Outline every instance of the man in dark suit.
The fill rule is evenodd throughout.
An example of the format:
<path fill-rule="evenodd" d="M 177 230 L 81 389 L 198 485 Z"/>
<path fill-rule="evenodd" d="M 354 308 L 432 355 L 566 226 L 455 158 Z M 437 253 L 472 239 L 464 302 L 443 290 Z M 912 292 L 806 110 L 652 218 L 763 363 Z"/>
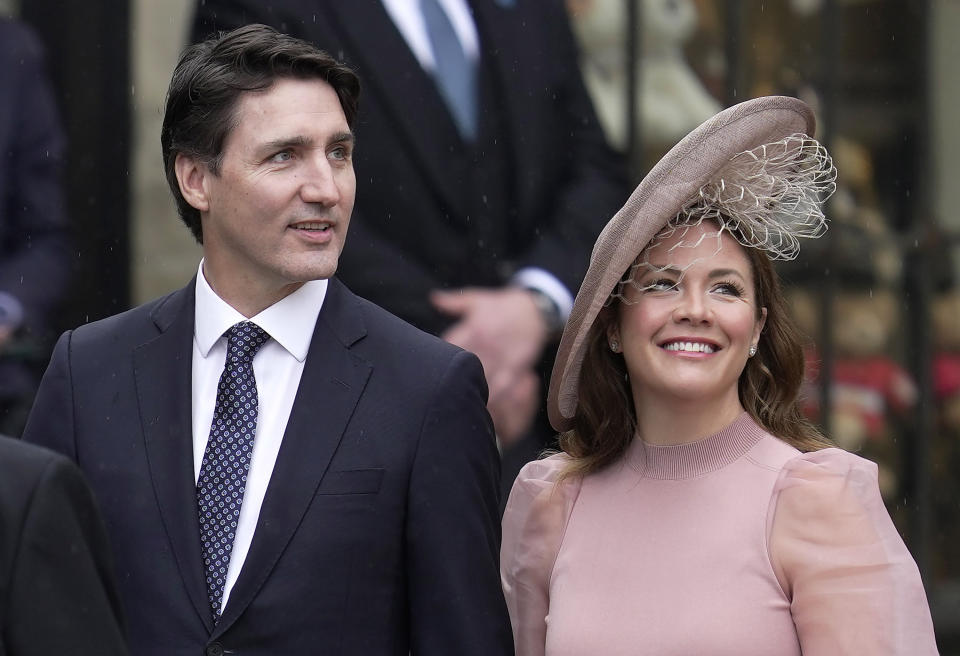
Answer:
<path fill-rule="evenodd" d="M 77 656 L 121 656 L 127 654 L 120 625 L 120 605 L 111 568 L 107 538 L 90 492 L 75 465 L 63 457 L 41 448 L 0 436 L 0 654 L 7 656 L 38 656 L 52 654 L 69 654 Z"/>
<path fill-rule="evenodd" d="M 350 241 L 338 275 L 357 292 L 420 327 L 478 354 L 483 362 L 490 390 L 490 409 L 499 436 L 506 447 L 527 433 L 539 404 L 535 371 L 541 355 L 561 328 L 587 266 L 592 242 L 626 196 L 619 160 L 607 146 L 580 77 L 575 47 L 561 0 L 203 0 L 197 3 L 194 39 L 249 22 L 262 22 L 311 42 L 354 65 L 364 84 L 364 105 L 357 130 L 359 142 L 377 144 L 359 151 L 354 165 L 363 186 L 354 214 Z M 444 16 L 461 50 L 443 43 Z M 443 81 L 449 75 L 472 83 L 450 91 Z M 542 433 L 525 450 L 521 461 L 543 448 Z M 466 94 L 466 117 L 450 96 Z M 465 60 L 459 72 L 446 70 L 457 57 Z M 516 468 L 506 472 L 508 490 Z"/>
<path fill-rule="evenodd" d="M 236 653 L 252 656 L 303 653 L 386 655 L 512 654 L 511 633 L 498 576 L 497 458 L 481 366 L 475 357 L 418 330 L 353 294 L 333 277 L 351 216 L 356 181 L 352 165 L 358 82 L 354 73 L 311 45 L 256 24 L 187 49 L 172 77 L 161 136 L 167 175 L 182 217 L 204 247 L 200 272 L 185 288 L 133 310 L 68 332 L 58 342 L 25 432 L 25 438 L 52 446 L 81 464 L 101 505 L 114 549 L 133 653 L 160 656 Z"/>
<path fill-rule="evenodd" d="M 60 175 L 65 144 L 50 84 L 45 70 L 43 48 L 38 38 L 25 24 L 0 17 L 0 432 L 19 436 L 53 337 L 50 324 L 52 310 L 62 298 L 69 268 L 69 251 Z"/>

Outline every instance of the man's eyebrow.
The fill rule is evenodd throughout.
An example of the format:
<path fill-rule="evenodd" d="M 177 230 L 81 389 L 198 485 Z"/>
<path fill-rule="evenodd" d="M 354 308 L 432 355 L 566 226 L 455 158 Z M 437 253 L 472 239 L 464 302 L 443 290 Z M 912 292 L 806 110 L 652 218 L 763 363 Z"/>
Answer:
<path fill-rule="evenodd" d="M 257 148 L 257 152 L 262 153 L 268 153 L 282 150 L 294 147 L 309 147 L 313 142 L 309 139 L 301 135 L 291 137 L 286 137 L 265 142 Z"/>
<path fill-rule="evenodd" d="M 285 137 L 265 142 L 257 148 L 257 152 L 261 154 L 267 154 L 295 147 L 311 147 L 315 144 L 314 140 L 301 135 L 290 137 Z M 349 131 L 341 131 L 331 135 L 328 140 L 328 144 L 352 144 L 356 141 L 353 133 Z"/>

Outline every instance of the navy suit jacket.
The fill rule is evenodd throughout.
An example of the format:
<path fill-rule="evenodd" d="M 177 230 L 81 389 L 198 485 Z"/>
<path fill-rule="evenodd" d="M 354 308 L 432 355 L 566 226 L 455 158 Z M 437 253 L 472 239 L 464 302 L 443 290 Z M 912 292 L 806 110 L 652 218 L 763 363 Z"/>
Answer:
<path fill-rule="evenodd" d="M 190 656 L 213 653 L 272 656 L 297 653 L 388 655 L 512 654 L 511 632 L 499 581 L 498 459 L 488 413 L 484 379 L 477 357 L 432 338 L 355 295 L 331 279 L 248 556 L 216 627 L 208 609 L 198 525 L 191 436 L 191 370 L 194 323 L 194 283 L 157 301 L 64 334 L 58 342 L 24 435 L 66 454 L 82 467 L 102 508 L 115 554 L 132 652 L 139 655 Z"/>

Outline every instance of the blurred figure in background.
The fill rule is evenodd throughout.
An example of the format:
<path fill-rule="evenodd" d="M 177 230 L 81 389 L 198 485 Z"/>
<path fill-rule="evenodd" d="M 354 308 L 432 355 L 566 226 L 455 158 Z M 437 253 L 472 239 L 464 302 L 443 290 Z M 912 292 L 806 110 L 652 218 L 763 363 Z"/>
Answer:
<path fill-rule="evenodd" d="M 50 357 L 46 347 L 51 335 L 51 312 L 64 293 L 68 268 L 68 241 L 60 176 L 64 151 L 64 140 L 52 92 L 44 66 L 44 52 L 39 40 L 24 24 L 0 17 L 0 433 L 19 435 L 37 384 L 37 369 Z"/>
<path fill-rule="evenodd" d="M 489 408 L 505 455 L 503 476 L 507 490 L 520 466 L 539 452 L 552 434 L 541 409 L 543 393 L 540 381 L 545 347 L 557 339 L 589 260 L 591 244 L 626 192 L 619 159 L 608 147 L 583 84 L 564 6 L 559 0 L 279 0 L 268 3 L 245 0 L 201 0 L 193 27 L 193 40 L 247 23 L 262 22 L 318 45 L 356 68 L 364 85 L 363 106 L 357 127 L 358 149 L 355 165 L 360 188 L 352 221 L 350 241 L 337 273 L 353 290 L 421 328 L 480 355 L 490 390 Z"/>

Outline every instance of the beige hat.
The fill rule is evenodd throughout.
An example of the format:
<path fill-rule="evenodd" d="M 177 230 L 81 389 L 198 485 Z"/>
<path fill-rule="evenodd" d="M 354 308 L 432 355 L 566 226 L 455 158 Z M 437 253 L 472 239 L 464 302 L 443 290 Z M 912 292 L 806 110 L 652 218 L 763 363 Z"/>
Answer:
<path fill-rule="evenodd" d="M 724 190 L 726 182 L 719 176 L 736 157 L 744 155 L 756 160 L 756 152 L 766 153 L 769 145 L 790 143 L 790 138 L 807 137 L 823 154 L 829 167 L 819 180 L 829 183 L 817 189 L 832 192 L 835 179 L 835 170 L 819 144 L 812 140 L 815 127 L 813 112 L 805 103 L 795 98 L 772 96 L 747 101 L 722 111 L 695 129 L 669 151 L 650 171 L 633 192 L 623 207 L 606 225 L 594 247 L 589 268 L 576 298 L 562 337 L 552 373 L 548 398 L 548 412 L 551 424 L 558 432 L 570 429 L 578 402 L 578 383 L 591 326 L 624 275 L 651 240 L 675 217 L 691 204 L 703 198 L 707 187 Z M 765 237 L 750 245 L 777 252 L 778 246 L 769 247 L 765 242 L 783 240 L 783 234 L 769 236 L 769 202 L 760 202 L 750 189 L 750 183 L 734 179 L 734 186 L 748 194 L 756 207 L 767 208 Z M 813 202 L 807 197 L 804 202 L 814 205 L 822 224 L 800 236 L 818 236 L 825 227 L 819 207 L 823 198 L 815 196 Z M 795 238 L 788 236 L 794 244 L 787 254 L 779 249 L 780 257 L 789 258 L 796 255 Z M 798 204 L 795 192 L 792 199 L 779 198 L 778 202 Z M 727 214 L 740 214 L 739 208 L 725 209 Z M 764 171 L 762 185 L 771 177 Z"/>

